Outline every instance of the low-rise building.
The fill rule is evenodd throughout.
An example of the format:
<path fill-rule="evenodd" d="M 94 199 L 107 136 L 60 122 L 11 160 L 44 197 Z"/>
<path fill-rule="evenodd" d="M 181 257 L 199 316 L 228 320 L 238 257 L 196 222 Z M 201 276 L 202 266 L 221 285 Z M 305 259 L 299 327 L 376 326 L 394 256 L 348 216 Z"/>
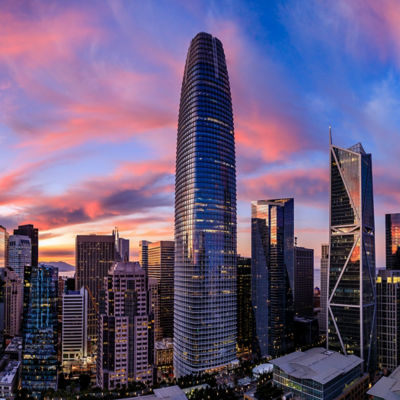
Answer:
<path fill-rule="evenodd" d="M 187 397 L 182 389 L 178 386 L 171 386 L 167 387 L 158 389 L 154 389 L 154 394 L 136 397 L 132 398 L 133 397 L 122 399 L 125 400 L 187 400 Z"/>
<path fill-rule="evenodd" d="M 369 378 L 368 374 L 363 374 L 363 360 L 357 356 L 351 355 L 343 355 L 337 352 L 329 351 L 323 348 L 317 347 L 303 352 L 297 351 L 276 359 L 269 361 L 274 365 L 273 372 L 273 378 L 274 384 L 283 389 L 285 395 L 291 395 L 295 398 L 311 400 L 340 400 L 338 399 L 354 400 L 363 398 L 368 388 Z"/>
<path fill-rule="evenodd" d="M 387 377 L 382 377 L 367 393 L 371 399 L 376 400 L 396 400 L 400 399 L 400 365 Z"/>
<path fill-rule="evenodd" d="M 0 363 L 0 369 L 1 367 L 0 376 L 0 398 L 4 398 L 10 400 L 14 399 L 15 393 L 17 389 L 19 378 L 21 362 L 16 360 L 9 360 L 8 356 L 4 356 Z"/>
<path fill-rule="evenodd" d="M 16 336 L 10 341 L 5 350 L 5 354 L 8 355 L 11 360 L 13 360 L 22 361 L 22 357 L 23 341 L 22 337 Z"/>
<path fill-rule="evenodd" d="M 161 341 L 157 341 L 155 344 L 155 366 L 157 374 L 157 380 L 163 380 L 161 379 L 166 378 L 171 374 L 173 374 L 173 338 L 166 338 Z"/>

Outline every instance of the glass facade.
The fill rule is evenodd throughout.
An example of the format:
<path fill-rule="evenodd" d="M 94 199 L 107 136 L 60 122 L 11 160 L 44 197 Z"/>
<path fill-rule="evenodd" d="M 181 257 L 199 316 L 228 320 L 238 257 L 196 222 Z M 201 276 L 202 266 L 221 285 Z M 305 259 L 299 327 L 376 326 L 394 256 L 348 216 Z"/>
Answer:
<path fill-rule="evenodd" d="M 294 199 L 278 199 L 276 200 L 262 200 L 252 202 L 252 300 L 255 326 L 254 330 L 255 340 L 253 352 L 260 357 L 265 357 L 269 355 L 274 357 L 286 353 L 294 347 L 293 322 L 294 313 L 293 304 L 294 272 Z"/>
<path fill-rule="evenodd" d="M 236 188 L 235 149 L 232 108 L 229 81 L 222 42 L 206 33 L 200 33 L 192 40 L 187 56 L 182 86 L 178 127 L 175 193 L 175 260 L 174 283 L 174 367 L 177 377 L 226 365 L 236 359 Z"/>
<path fill-rule="evenodd" d="M 22 366 L 22 387 L 31 391 L 35 397 L 40 397 L 40 393 L 47 389 L 57 389 L 57 328 L 58 272 L 57 268 L 46 265 L 42 265 L 32 268 L 30 293 L 29 298 L 28 311 L 24 318 L 26 319 L 24 330 L 24 346 Z"/>
<path fill-rule="evenodd" d="M 386 268 L 393 270 L 400 270 L 400 213 L 395 214 L 386 214 L 385 218 L 386 224 Z"/>
<path fill-rule="evenodd" d="M 373 369 L 376 361 L 376 304 L 375 281 L 375 237 L 371 155 L 365 153 L 360 143 L 348 149 L 343 149 L 330 145 L 330 170 L 331 176 L 330 199 L 330 250 L 328 282 L 328 348 L 348 354 L 354 354 L 363 358 L 367 369 Z"/>

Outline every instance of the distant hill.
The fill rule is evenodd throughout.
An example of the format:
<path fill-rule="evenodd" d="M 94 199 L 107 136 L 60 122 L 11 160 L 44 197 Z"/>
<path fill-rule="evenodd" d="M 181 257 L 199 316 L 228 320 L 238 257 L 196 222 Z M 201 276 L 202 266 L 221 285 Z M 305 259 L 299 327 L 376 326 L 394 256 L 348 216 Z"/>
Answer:
<path fill-rule="evenodd" d="M 58 268 L 59 274 L 60 275 L 66 275 L 71 276 L 75 271 L 75 267 L 72 265 L 62 261 L 55 261 L 57 262 L 51 261 L 40 261 L 40 263 L 51 265 Z"/>

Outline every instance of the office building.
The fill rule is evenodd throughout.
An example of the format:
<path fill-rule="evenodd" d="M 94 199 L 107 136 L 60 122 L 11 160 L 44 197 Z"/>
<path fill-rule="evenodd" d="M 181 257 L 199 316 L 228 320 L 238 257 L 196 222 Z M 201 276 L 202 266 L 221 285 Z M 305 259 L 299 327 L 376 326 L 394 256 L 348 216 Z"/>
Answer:
<path fill-rule="evenodd" d="M 328 283 L 328 348 L 346 354 L 353 354 L 364 359 L 366 370 L 374 371 L 376 364 L 376 308 L 375 273 L 375 237 L 373 191 L 371 154 L 366 154 L 360 142 L 346 150 L 330 144 L 330 253 Z"/>
<path fill-rule="evenodd" d="M 170 379 L 173 375 L 173 338 L 168 338 L 155 342 L 154 359 L 154 365 L 156 372 L 157 381 L 161 381 L 164 379 Z"/>
<path fill-rule="evenodd" d="M 378 367 L 380 370 L 387 369 L 392 372 L 400 363 L 400 270 L 380 270 L 376 281 L 377 297 L 377 334 L 378 356 Z"/>
<path fill-rule="evenodd" d="M 152 383 L 152 368 L 148 361 L 148 325 L 149 321 L 147 292 L 145 272 L 138 263 L 126 262 L 118 262 L 113 265 L 104 281 L 107 288 L 105 302 L 105 313 L 100 315 L 99 326 L 99 336 L 97 360 L 97 371 L 96 378 L 98 386 L 105 389 L 112 389 L 126 386 L 130 383 L 137 381 L 148 383 Z"/>
<path fill-rule="evenodd" d="M 25 322 L 24 337 L 24 345 L 22 367 L 22 387 L 32 391 L 34 396 L 39 396 L 41 391 L 49 389 L 57 390 L 57 366 L 58 362 L 57 357 L 57 324 L 58 272 L 57 268 L 47 265 L 39 265 L 38 267 L 32 266 L 31 287 L 27 314 L 24 315 Z"/>
<path fill-rule="evenodd" d="M 156 279 L 159 283 L 159 316 L 155 317 L 159 319 L 160 324 L 161 338 L 157 338 L 157 340 L 164 338 L 173 338 L 173 319 L 174 297 L 174 249 L 175 245 L 174 241 L 158 241 L 160 242 L 148 243 L 148 258 L 147 273 L 148 279 Z"/>
<path fill-rule="evenodd" d="M 252 252 L 252 299 L 255 327 L 255 347 L 253 352 L 260 357 L 270 356 L 274 357 L 284 354 L 293 349 L 294 345 L 293 326 L 294 311 L 293 306 L 294 271 L 294 200 L 290 199 L 283 199 L 253 201 L 251 205 L 252 219 L 251 234 Z"/>
<path fill-rule="evenodd" d="M 31 241 L 28 236 L 18 235 L 9 235 L 8 261 L 9 267 L 11 267 L 18 275 L 21 279 L 24 279 L 24 275 L 25 267 L 30 268 L 32 260 Z"/>
<path fill-rule="evenodd" d="M 317 347 L 303 352 L 297 351 L 276 359 L 270 361 L 273 366 L 273 380 L 275 385 L 283 389 L 284 394 L 292 393 L 292 398 L 311 400 L 356 400 L 363 399 L 368 388 L 369 380 L 369 374 L 363 374 L 363 360 L 357 356 L 351 355 L 345 356 L 339 353 Z"/>
<path fill-rule="evenodd" d="M 143 240 L 139 242 L 139 263 L 144 270 L 147 271 L 148 263 L 148 245 L 152 243 L 151 242 L 144 240 Z"/>
<path fill-rule="evenodd" d="M 229 79 L 222 42 L 208 33 L 199 33 L 192 41 L 188 51 L 182 85 L 178 127 L 175 192 L 175 263 L 174 286 L 174 369 L 177 377 L 223 367 L 236 360 L 236 168 L 234 131 Z"/>
<path fill-rule="evenodd" d="M 381 377 L 379 381 L 375 383 L 375 384 L 372 388 L 368 390 L 367 394 L 369 399 L 374 400 L 395 400 L 400 399 L 400 365 L 388 376 Z"/>
<path fill-rule="evenodd" d="M 18 388 L 19 378 L 20 373 L 21 361 L 10 359 L 6 354 L 0 361 L 0 399 L 14 399 Z"/>
<path fill-rule="evenodd" d="M 326 334 L 327 330 L 327 312 L 328 280 L 329 251 L 329 244 L 322 244 L 321 247 L 320 272 L 321 285 L 320 292 L 320 312 L 318 317 L 319 319 L 319 329 L 321 333 Z"/>
<path fill-rule="evenodd" d="M 21 225 L 16 229 L 14 229 L 14 235 L 18 235 L 25 236 L 29 237 L 31 242 L 31 261 L 30 265 L 33 266 L 38 266 L 38 259 L 39 241 L 38 236 L 39 238 L 38 228 L 35 228 L 32 224 L 29 224 L 25 225 Z"/>
<path fill-rule="evenodd" d="M 253 312 L 251 298 L 251 258 L 243 257 L 238 256 L 237 261 L 237 352 L 239 357 L 251 357 L 253 336 Z"/>
<path fill-rule="evenodd" d="M 4 334 L 9 337 L 13 337 L 19 335 L 21 332 L 22 324 L 23 302 L 23 279 L 13 270 L 9 268 L 5 268 L 3 272 L 4 274 Z"/>
<path fill-rule="evenodd" d="M 129 262 L 130 244 L 130 243 L 129 239 L 121 238 L 119 238 L 118 241 L 118 250 L 119 256 L 121 261 L 125 262 Z"/>
<path fill-rule="evenodd" d="M 400 213 L 394 214 L 385 214 L 386 242 L 386 268 L 392 270 L 400 270 Z"/>
<path fill-rule="evenodd" d="M 294 251 L 295 256 L 294 269 L 294 307 L 296 315 L 306 317 L 312 317 L 313 315 L 314 280 L 314 250 L 301 247 L 295 246 Z"/>
<path fill-rule="evenodd" d="M 83 287 L 87 289 L 89 295 L 88 318 L 88 350 L 91 354 L 95 352 L 96 348 L 99 308 L 100 308 L 101 292 L 103 288 L 104 279 L 107 275 L 110 268 L 115 261 L 117 256 L 114 235 L 78 235 L 76 238 L 76 260 L 75 289 L 79 290 Z"/>
<path fill-rule="evenodd" d="M 5 228 L 4 227 L 0 225 L 0 269 L 2 268 L 6 268 L 8 265 L 8 243 L 9 235 Z"/>
<path fill-rule="evenodd" d="M 88 299 L 88 294 L 86 289 L 83 286 L 80 291 L 68 291 L 62 295 L 62 338 L 61 342 L 62 350 L 62 366 L 64 371 L 67 372 L 75 368 L 80 369 L 86 364 L 87 354 L 87 321 Z"/>

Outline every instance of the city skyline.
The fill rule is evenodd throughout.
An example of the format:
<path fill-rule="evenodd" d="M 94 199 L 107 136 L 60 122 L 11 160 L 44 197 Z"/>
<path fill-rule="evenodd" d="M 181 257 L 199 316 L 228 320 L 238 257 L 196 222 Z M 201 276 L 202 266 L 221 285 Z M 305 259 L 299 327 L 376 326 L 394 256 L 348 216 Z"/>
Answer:
<path fill-rule="evenodd" d="M 384 214 L 398 212 L 399 196 L 395 165 L 399 154 L 394 143 L 398 118 L 395 114 L 399 101 L 399 40 L 396 36 L 398 3 L 386 0 L 379 10 L 372 1 L 306 6 L 300 9 L 294 1 L 254 8 L 243 2 L 234 2 L 229 10 L 226 2 L 212 3 L 173 4 L 149 2 L 145 5 L 106 3 L 96 7 L 89 1 L 84 6 L 75 2 L 44 7 L 38 3 L 6 2 L 1 16 L 0 67 L 0 132 L 4 149 L 0 186 L 3 190 L 0 207 L 3 223 L 10 232 L 19 224 L 32 223 L 40 229 L 40 259 L 44 261 L 66 261 L 73 264 L 75 235 L 88 233 L 109 234 L 115 225 L 119 227 L 121 236 L 131 240 L 136 260 L 139 240 L 157 241 L 173 239 L 173 191 L 176 126 L 180 82 L 184 67 L 185 53 L 192 37 L 199 31 L 211 32 L 224 43 L 231 80 L 237 141 L 238 175 L 238 254 L 250 256 L 250 201 L 264 198 L 295 197 L 295 233 L 301 246 L 314 248 L 316 261 L 320 255 L 320 243 L 328 241 L 328 125 L 333 125 L 334 141 L 346 147 L 360 141 L 373 152 L 377 251 L 377 267 L 385 266 Z M 356 34 L 350 28 L 355 22 L 358 28 Z M 334 25 L 329 15 L 336 16 Z"/>

